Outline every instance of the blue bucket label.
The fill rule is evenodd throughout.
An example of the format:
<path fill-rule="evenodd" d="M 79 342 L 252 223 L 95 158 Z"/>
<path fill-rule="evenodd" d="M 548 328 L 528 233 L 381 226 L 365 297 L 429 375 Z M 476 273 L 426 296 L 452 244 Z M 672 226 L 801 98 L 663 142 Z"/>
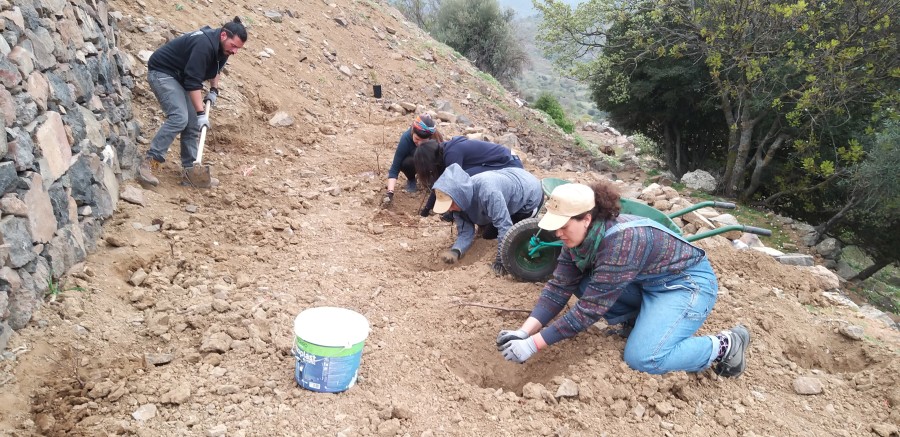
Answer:
<path fill-rule="evenodd" d="M 340 357 L 324 357 L 309 353 L 298 348 L 294 348 L 294 354 L 296 359 L 295 372 L 295 379 L 300 386 L 311 391 L 322 392 L 339 392 L 347 390 L 355 384 L 362 355 L 361 351 L 351 355 Z"/>

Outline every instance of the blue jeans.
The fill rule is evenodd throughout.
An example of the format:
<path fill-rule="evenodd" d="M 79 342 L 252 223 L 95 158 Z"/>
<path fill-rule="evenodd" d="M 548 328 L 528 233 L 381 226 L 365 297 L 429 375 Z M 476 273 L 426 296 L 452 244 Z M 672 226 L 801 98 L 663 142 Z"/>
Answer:
<path fill-rule="evenodd" d="M 197 157 L 200 131 L 197 125 L 197 119 L 196 112 L 187 92 L 175 78 L 159 71 L 149 70 L 148 77 L 150 87 L 160 104 L 162 109 L 166 115 L 166 120 L 153 138 L 147 156 L 157 161 L 164 162 L 167 153 L 176 136 L 180 134 L 181 149 L 180 153 L 182 167 L 192 167 Z"/>
<path fill-rule="evenodd" d="M 714 336 L 693 337 L 710 313 L 717 299 L 717 280 L 708 261 L 704 258 L 701 262 L 679 274 L 671 275 L 636 281 L 628 285 L 625 291 L 604 316 L 609 324 L 616 324 L 635 319 L 635 325 L 627 340 L 624 353 L 625 362 L 634 370 L 652 374 L 661 374 L 674 371 L 699 372 L 711 365 L 719 349 L 719 340 Z M 589 274 L 580 284 L 579 297 L 589 283 Z"/>

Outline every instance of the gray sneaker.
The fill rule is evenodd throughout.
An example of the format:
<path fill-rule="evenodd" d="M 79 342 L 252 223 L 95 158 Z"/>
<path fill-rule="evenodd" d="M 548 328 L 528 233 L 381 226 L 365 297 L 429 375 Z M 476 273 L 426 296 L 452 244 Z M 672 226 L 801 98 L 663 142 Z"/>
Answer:
<path fill-rule="evenodd" d="M 729 346 L 721 360 L 715 365 L 714 370 L 718 375 L 726 377 L 739 377 L 744 371 L 746 367 L 746 352 L 749 347 L 751 340 L 749 331 L 744 325 L 737 325 L 730 330 L 721 332 L 729 337 Z"/>
<path fill-rule="evenodd" d="M 142 158 L 136 177 L 136 180 L 143 185 L 157 186 L 159 184 L 159 180 L 153 174 L 154 167 L 159 167 L 159 162 L 149 157 Z"/>

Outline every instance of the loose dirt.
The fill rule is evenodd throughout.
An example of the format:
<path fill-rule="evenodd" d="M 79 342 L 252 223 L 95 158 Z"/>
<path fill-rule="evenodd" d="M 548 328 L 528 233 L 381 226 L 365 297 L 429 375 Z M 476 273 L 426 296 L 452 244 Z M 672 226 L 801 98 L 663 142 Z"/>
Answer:
<path fill-rule="evenodd" d="M 531 127 L 534 122 L 505 116 L 515 105 L 397 17 L 382 1 L 183 3 L 180 8 L 159 0 L 111 3 L 135 24 L 122 33 L 121 48 L 133 54 L 159 45 L 160 19 L 179 32 L 225 21 L 236 15 L 252 18 L 251 39 L 230 64 L 215 113 L 207 157 L 223 184 L 217 190 L 199 191 L 178 186 L 176 144 L 159 187 L 145 192 L 146 206 L 122 203 L 106 226 L 105 241 L 67 285 L 85 287 L 45 306 L 9 344 L 17 359 L 0 361 L 0 434 L 15 436 L 48 435 L 302 435 L 521 436 L 718 435 L 745 436 L 898 435 L 900 397 L 897 331 L 826 301 L 811 275 L 752 251 L 737 251 L 715 239 L 702 240 L 721 282 L 721 296 L 701 335 L 744 322 L 754 335 L 746 373 L 738 379 L 720 379 L 710 372 L 656 376 L 631 371 L 622 361 L 623 338 L 605 335 L 601 325 L 538 354 L 524 366 L 505 362 L 493 345 L 498 330 L 518 327 L 526 314 L 459 304 L 467 302 L 530 310 L 542 286 L 493 276 L 489 268 L 496 242 L 479 240 L 460 266 L 445 268 L 436 255 L 453 241 L 451 224 L 416 215 L 425 195 L 399 193 L 391 210 L 378 207 L 395 141 L 412 117 L 383 110 L 383 102 L 371 98 L 370 76 L 385 84 L 387 99 L 430 105 L 435 98 L 447 99 L 478 124 L 499 132 L 515 127 L 531 159 L 527 167 L 537 175 L 589 180 L 601 174 L 562 170 L 581 155 L 560 145 L 560 136 Z M 341 394 L 320 394 L 298 388 L 293 379 L 292 319 L 305 308 L 324 305 L 350 308 L 366 316 L 373 327 L 364 349 L 358 385 Z M 147 137 L 152 136 L 162 119 L 157 104 L 140 76 L 133 104 Z M 812 378 L 823 386 L 820 394 L 802 396 L 795 387 L 800 377 Z M 287 128 L 267 124 L 276 111 L 287 111 L 296 121 Z M 225 352 L 207 352 L 213 334 L 226 333 Z M 851 325 L 864 328 L 865 338 L 853 341 L 839 331 Z M 558 387 L 575 383 L 577 397 L 556 398 Z M 150 274 L 139 287 L 127 283 L 138 268 Z M 282 11 L 282 24 L 264 18 L 264 10 Z M 146 16 L 156 17 L 155 32 L 141 32 Z M 550 172 L 534 166 L 534 162 L 551 159 Z M 323 48 L 338 54 L 333 66 L 323 55 Z M 348 79 L 336 68 L 349 65 L 355 76 Z M 448 134 L 461 134 L 464 128 L 450 124 Z M 436 65 L 423 61 L 423 53 L 433 53 Z M 257 55 L 267 47 L 275 52 L 269 59 Z M 142 421 L 132 417 L 138 409 L 148 413 Z M 346 28 L 332 20 L 336 16 L 350 22 Z"/>

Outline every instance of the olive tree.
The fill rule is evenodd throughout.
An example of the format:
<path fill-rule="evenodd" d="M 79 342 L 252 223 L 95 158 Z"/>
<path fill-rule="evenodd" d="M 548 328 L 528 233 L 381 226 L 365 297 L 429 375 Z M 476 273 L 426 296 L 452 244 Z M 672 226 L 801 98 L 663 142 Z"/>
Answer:
<path fill-rule="evenodd" d="M 473 62 L 478 68 L 490 74 L 501 82 L 507 84 L 520 74 L 528 59 L 520 39 L 516 36 L 513 24 L 514 12 L 510 9 L 502 10 L 496 0 L 443 0 L 437 14 L 431 31 L 435 38 L 453 48 Z"/>
<path fill-rule="evenodd" d="M 822 179 L 856 165 L 863 154 L 858 146 L 848 142 L 849 136 L 838 134 L 874 122 L 870 117 L 900 101 L 900 62 L 897 0 L 786 1 L 734 0 L 590 0 L 574 9 L 557 0 L 532 0 L 545 19 L 540 36 L 546 51 L 556 57 L 557 64 L 572 74 L 587 80 L 598 74 L 609 77 L 607 91 L 626 98 L 632 90 L 631 73 L 639 64 L 670 59 L 686 59 L 707 69 L 709 81 L 695 84 L 696 89 L 708 90 L 715 99 L 728 132 L 724 152 L 724 194 L 750 199 L 763 185 L 777 183 L 775 165 L 790 161 L 789 172 L 801 171 Z M 610 38 L 610 29 L 624 28 L 616 38 Z M 842 148 L 846 153 L 823 153 Z"/>

